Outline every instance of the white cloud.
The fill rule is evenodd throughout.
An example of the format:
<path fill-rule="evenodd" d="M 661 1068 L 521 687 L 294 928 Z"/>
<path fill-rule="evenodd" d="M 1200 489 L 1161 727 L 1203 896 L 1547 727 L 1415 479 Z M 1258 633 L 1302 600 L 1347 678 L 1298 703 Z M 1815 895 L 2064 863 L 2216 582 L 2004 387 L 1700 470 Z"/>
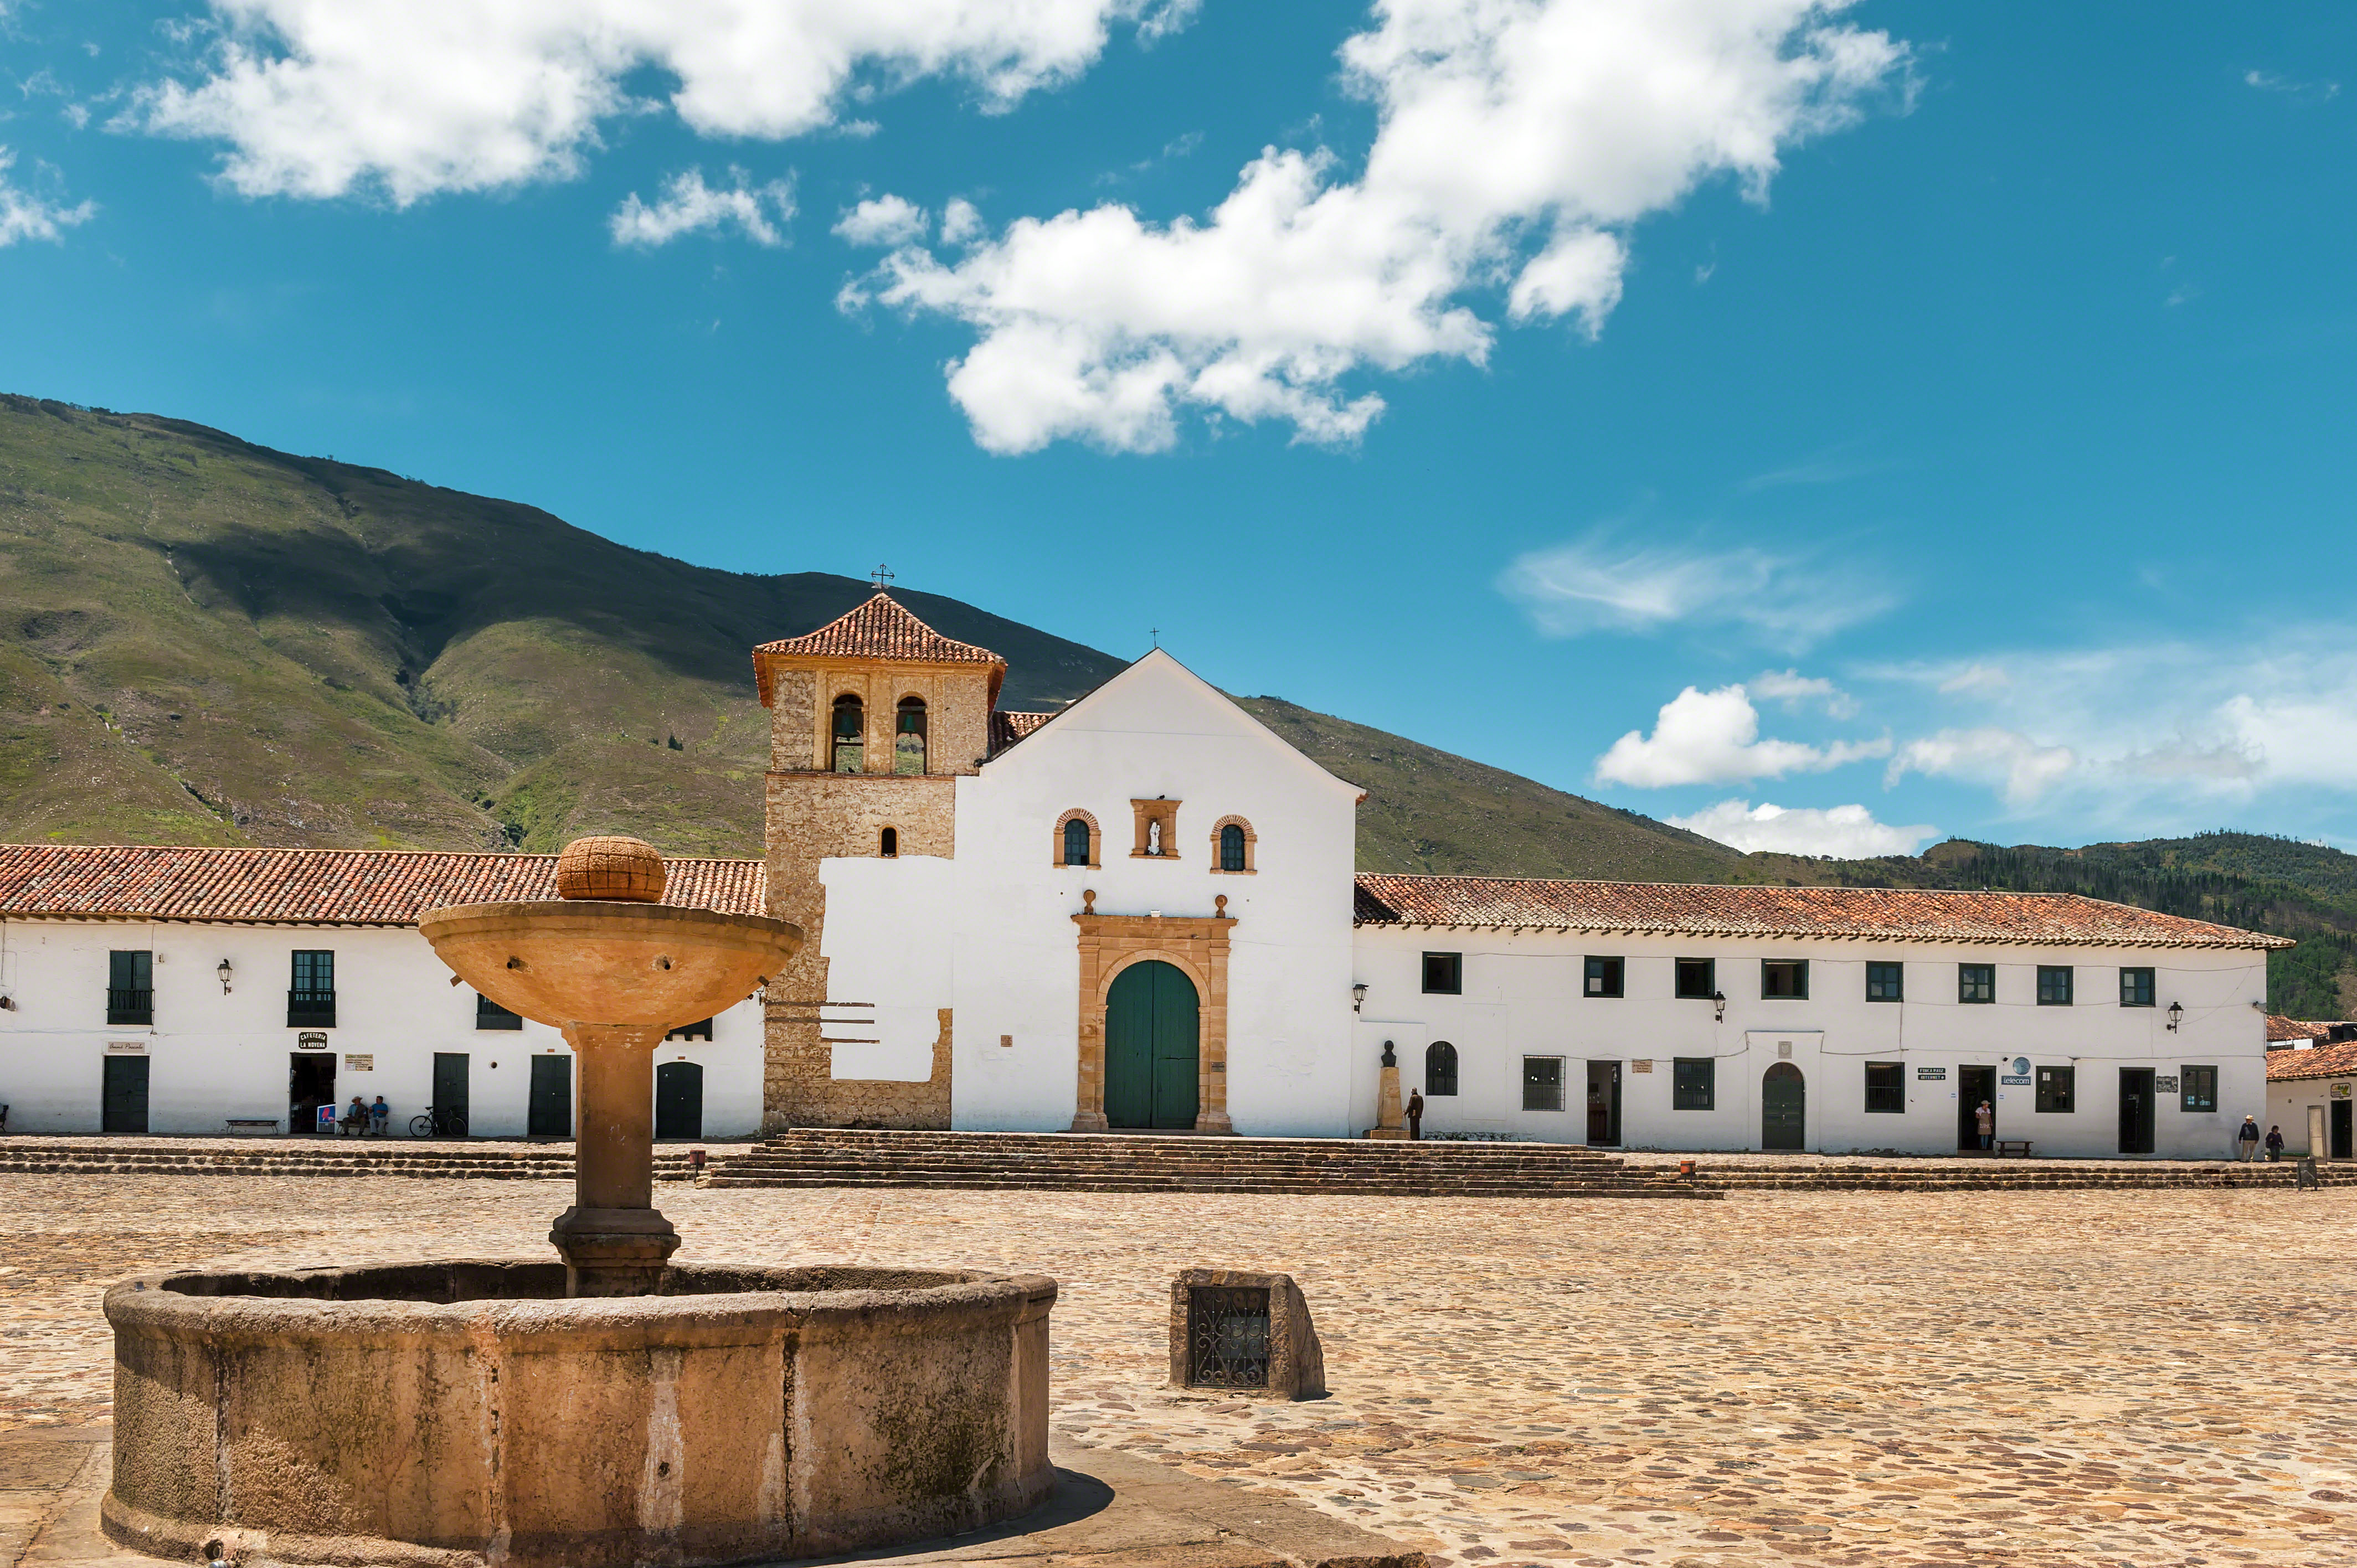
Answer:
<path fill-rule="evenodd" d="M 1765 802 L 1755 808 L 1746 800 L 1728 800 L 1692 814 L 1664 819 L 1672 825 L 1695 832 L 1746 853 L 1764 852 L 1847 859 L 1910 854 L 1938 833 L 1932 824 L 1893 825 L 1878 822 L 1864 804 L 1849 804 L 1824 809 L 1781 807 Z"/>
<path fill-rule="evenodd" d="M 97 211 L 95 203 L 87 199 L 70 206 L 46 199 L 19 186 L 7 174 L 16 162 L 13 151 L 0 145 L 0 248 L 28 240 L 61 241 L 64 230 L 89 220 Z"/>
<path fill-rule="evenodd" d="M 1678 622 L 1744 625 L 1763 640 L 1791 650 L 1805 648 L 1839 630 L 1881 615 L 1900 602 L 1896 593 L 1852 570 L 1746 547 L 1729 549 L 1634 547 L 1616 543 L 1599 532 L 1579 541 L 1524 554 L 1512 564 L 1498 582 L 1502 593 L 1523 604 L 1541 632 L 1564 638 L 1601 630 L 1651 631 Z"/>
<path fill-rule="evenodd" d="M 832 231 L 850 243 L 866 246 L 898 246 L 922 241 L 930 227 L 928 210 L 896 195 L 888 195 L 861 201 L 845 212 Z"/>
<path fill-rule="evenodd" d="M 1459 295 L 1501 290 L 1512 321 L 1565 320 L 1592 334 L 1620 299 L 1631 228 L 1709 179 L 1729 175 L 1759 200 L 1792 145 L 1855 123 L 1874 93 L 1906 81 L 1908 50 L 1887 35 L 1842 24 L 1840 0 L 1378 0 L 1374 25 L 1341 47 L 1347 81 L 1375 102 L 1381 125 L 1354 177 L 1330 151 L 1265 148 L 1210 214 L 1157 223 L 1117 203 L 1021 220 L 953 262 L 912 248 L 893 252 L 846 304 L 869 300 L 968 322 L 979 341 L 950 368 L 949 389 L 986 450 L 1023 453 L 1064 437 L 1135 452 L 1170 446 L 1181 410 L 1287 424 L 1305 441 L 1343 444 L 1359 437 L 1384 403 L 1346 384 L 1367 371 L 1397 371 L 1437 358 L 1485 363 L 1496 329 Z"/>
<path fill-rule="evenodd" d="M 1997 787 L 2008 805 L 2018 807 L 2033 803 L 2069 775 L 2079 760 L 2071 747 L 2041 745 L 2017 732 L 1995 727 L 1943 729 L 1932 736 L 1909 742 L 1893 756 L 1886 771 L 1886 788 L 1894 785 L 1910 771 L 1932 776 L 1950 777 Z"/>
<path fill-rule="evenodd" d="M 1690 686 L 1661 708 L 1652 737 L 1633 730 L 1622 736 L 1596 763 L 1595 777 L 1600 782 L 1650 788 L 1780 777 L 1790 773 L 1821 771 L 1857 760 L 1889 755 L 1889 740 L 1837 743 L 1823 747 L 1776 739 L 1760 740 L 1758 714 L 1741 684 L 1706 693 Z"/>
<path fill-rule="evenodd" d="M 642 0 L 210 0 L 218 38 L 195 80 L 160 81 L 140 91 L 125 123 L 160 133 L 227 142 L 224 178 L 242 194 L 326 198 L 376 188 L 398 206 L 443 191 L 488 189 L 575 174 L 608 119 L 652 107 L 632 98 L 625 81 L 650 72 L 670 80 L 669 107 L 701 135 L 776 139 L 821 129 L 835 121 L 856 75 L 895 84 L 928 75 L 965 81 L 995 109 L 1082 72 L 1099 55 L 1116 19 L 1156 38 L 1191 16 L 1195 0 L 727 0 L 654 5 Z"/>
<path fill-rule="evenodd" d="M 650 206 L 632 191 L 609 217 L 609 230 L 615 243 L 652 248 L 691 232 L 717 232 L 733 227 L 760 245 L 778 247 L 788 242 L 780 226 L 793 218 L 796 209 L 791 181 L 779 180 L 754 187 L 743 168 L 731 168 L 734 184 L 724 188 L 706 187 L 700 168 L 689 168 L 666 179 L 659 201 Z"/>
<path fill-rule="evenodd" d="M 1856 699 L 1827 679 L 1801 676 L 1795 669 L 1778 671 L 1764 671 L 1746 683 L 1749 693 L 1761 699 L 1780 701 L 1788 711 L 1797 711 L 1812 703 L 1820 704 L 1827 715 L 1840 720 L 1854 717 L 1859 710 Z"/>
<path fill-rule="evenodd" d="M 972 203 L 963 199 L 952 199 L 944 205 L 941 227 L 941 236 L 943 243 L 952 245 L 967 245 L 983 233 L 985 226 L 979 211 Z"/>
<path fill-rule="evenodd" d="M 1943 694 L 1999 692 L 2010 685 L 2010 677 L 2002 667 L 1975 662 L 1938 681 L 1936 690 Z"/>
<path fill-rule="evenodd" d="M 2338 95 L 2340 83 L 2332 81 L 2303 81 L 2286 78 L 2273 72 L 2254 69 L 2245 72 L 2244 79 L 2246 84 L 2258 90 L 2312 102 L 2325 102 Z"/>

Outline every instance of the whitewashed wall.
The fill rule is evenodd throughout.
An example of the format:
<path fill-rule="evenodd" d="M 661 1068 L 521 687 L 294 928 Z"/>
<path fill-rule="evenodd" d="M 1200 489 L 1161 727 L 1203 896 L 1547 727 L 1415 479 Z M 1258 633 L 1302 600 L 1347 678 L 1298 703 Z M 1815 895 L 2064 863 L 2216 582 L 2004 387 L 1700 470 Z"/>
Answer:
<path fill-rule="evenodd" d="M 2332 1104 L 2337 1100 L 2346 1101 L 2357 1096 L 2357 1072 L 2335 1078 L 2309 1079 L 2273 1082 L 2267 1085 L 2267 1108 L 2261 1119 L 2262 1132 L 2269 1125 L 2280 1126 L 2285 1139 L 2287 1158 L 2311 1153 L 2320 1159 L 2329 1159 Z M 2311 1147 L 2309 1113 L 2312 1107 L 2319 1112 L 2325 1137 Z"/>
<path fill-rule="evenodd" d="M 1078 1050 L 1077 928 L 1084 887 L 1097 890 L 1097 913 L 1211 916 L 1222 894 L 1232 915 L 1227 1107 L 1238 1133 L 1249 1134 L 1336 1135 L 1356 1131 L 1351 1121 L 1349 1000 L 1356 787 L 1332 778 L 1166 654 L 1153 653 L 959 785 L 953 929 L 955 996 L 953 1120 L 960 1129 L 1063 1130 L 1074 1115 Z M 1132 799 L 1179 800 L 1174 861 L 1134 859 Z M 1092 812 L 1103 833 L 1097 869 L 1055 865 L 1057 820 L 1074 807 Z M 1215 874 L 1210 839 L 1214 823 L 1232 814 L 1248 819 L 1257 838 L 1254 875 Z"/>
<path fill-rule="evenodd" d="M 79 1133 L 100 1131 L 102 1063 L 110 1046 L 135 1046 L 149 1058 L 149 1132 L 159 1133 L 221 1133 L 229 1118 L 286 1120 L 289 1058 L 302 1032 L 285 1026 L 292 950 L 325 949 L 335 951 L 339 1024 L 328 1031 L 339 1102 L 385 1096 L 398 1133 L 429 1103 L 436 1051 L 469 1053 L 470 1132 L 477 1136 L 521 1136 L 525 1133 L 531 1056 L 567 1050 L 556 1030 L 527 1021 L 520 1031 L 477 1030 L 475 993 L 452 978 L 415 929 L 9 919 L 0 921 L 0 986 L 16 1004 L 0 1012 L 0 1101 L 8 1102 L 11 1132 Z M 763 1030 L 759 1003 L 748 1000 L 716 1019 L 712 1042 L 667 1042 L 656 1058 L 704 1064 L 704 1135 L 717 1138 L 754 1134 L 760 1122 Z M 110 951 L 143 949 L 153 951 L 154 1026 L 105 1025 Z M 216 969 L 224 958 L 232 964 L 230 993 L 224 995 Z M 368 1070 L 348 1067 L 348 1056 L 371 1057 Z"/>
<path fill-rule="evenodd" d="M 1997 1136 L 2032 1139 L 2040 1155 L 2110 1155 L 2118 1153 L 2118 1068 L 2147 1066 L 2170 1078 L 2188 1063 L 2220 1069 L 2219 1111 L 2187 1114 L 2174 1093 L 2158 1095 L 2154 1149 L 2158 1157 L 2225 1158 L 2241 1119 L 2264 1105 L 2264 953 L 2236 950 L 2064 949 L 1827 940 L 1780 943 L 1723 939 L 1607 937 L 1364 928 L 1356 934 L 1356 978 L 1370 986 L 1356 1034 L 1358 1116 L 1372 1120 L 1381 1041 L 1396 1040 L 1405 1090 L 1422 1084 L 1426 1045 L 1444 1037 L 1458 1048 L 1460 1094 L 1427 1099 L 1426 1131 L 1490 1132 L 1555 1142 L 1587 1142 L 1586 1061 L 1622 1062 L 1622 1146 L 1704 1151 L 1757 1149 L 1760 1136 L 1760 1079 L 1772 1061 L 1792 1059 L 1807 1082 L 1807 1146 L 1825 1151 L 1950 1152 L 1957 1145 L 1957 1067 L 2030 1060 L 2032 1086 L 1999 1084 Z M 1520 1077 L 1525 1054 L 1566 1058 L 1564 1112 L 1523 1112 Z M 1715 1106 L 1710 1112 L 1673 1110 L 1674 1058 L 1717 1058 Z M 1674 959 L 1711 958 L 1728 1005 L 1722 1024 L 1707 1001 L 1674 998 Z M 1903 1113 L 1865 1112 L 1865 1062 L 1903 1062 L 1909 1105 Z M 1811 995 L 1803 1001 L 1760 997 L 1760 960 L 1808 959 Z M 2035 1068 L 2075 1063 L 2075 1109 L 2070 1114 L 2035 1112 Z M 1420 954 L 1429 950 L 1464 953 L 1464 994 L 1423 994 Z M 1624 997 L 1582 996 L 1583 959 L 1592 954 L 1626 960 Z M 1998 1000 L 1988 1005 L 1957 1002 L 1957 963 L 1995 962 Z M 2040 962 L 2074 967 L 2074 1005 L 2037 1006 L 2034 972 Z M 1905 963 L 1904 1002 L 1866 1002 L 1865 965 L 1870 961 Z M 2156 1007 L 2119 1007 L 2117 972 L 2124 965 L 2156 969 Z M 2179 1033 L 2167 1032 L 2170 1002 L 2187 1009 Z M 1919 1068 L 1945 1069 L 1944 1079 L 1921 1079 Z"/>

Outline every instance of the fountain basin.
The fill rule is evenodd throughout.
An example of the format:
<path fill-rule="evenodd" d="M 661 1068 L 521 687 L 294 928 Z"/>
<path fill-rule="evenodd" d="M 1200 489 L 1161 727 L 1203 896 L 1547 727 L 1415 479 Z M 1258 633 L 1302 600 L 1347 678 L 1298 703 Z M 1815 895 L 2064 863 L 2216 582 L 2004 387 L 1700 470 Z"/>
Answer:
<path fill-rule="evenodd" d="M 699 1564 L 824 1554 L 969 1530 L 1028 1510 L 1048 1496 L 1048 1348 L 1055 1283 L 1046 1276 L 843 1267 L 671 1266 L 657 1294 L 568 1298 L 564 1263 L 455 1261 L 281 1272 L 176 1272 L 127 1280 L 105 1293 L 116 1350 L 114 1470 L 102 1520 L 115 1541 L 156 1555 L 267 1563 L 583 1568 L 643 1563 Z"/>

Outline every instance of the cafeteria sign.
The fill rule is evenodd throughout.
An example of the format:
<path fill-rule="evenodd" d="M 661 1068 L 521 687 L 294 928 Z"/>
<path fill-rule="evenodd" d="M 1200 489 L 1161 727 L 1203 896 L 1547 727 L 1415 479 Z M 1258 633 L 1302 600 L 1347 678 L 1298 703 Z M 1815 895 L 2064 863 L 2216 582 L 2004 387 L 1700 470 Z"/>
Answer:
<path fill-rule="evenodd" d="M 1944 1067 L 1918 1067 L 1917 1073 L 1919 1080 L 1940 1081 L 1946 1079 L 1948 1069 Z"/>

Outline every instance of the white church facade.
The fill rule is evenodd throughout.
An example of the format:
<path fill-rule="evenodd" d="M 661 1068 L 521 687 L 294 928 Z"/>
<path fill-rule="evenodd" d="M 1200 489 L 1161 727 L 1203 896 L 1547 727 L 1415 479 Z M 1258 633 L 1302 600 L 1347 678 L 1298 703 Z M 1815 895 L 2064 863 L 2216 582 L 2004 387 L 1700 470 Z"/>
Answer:
<path fill-rule="evenodd" d="M 695 1069 L 697 1136 L 824 1125 L 1349 1137 L 1373 1125 L 1385 1052 L 1425 1102 L 1425 1133 L 1676 1150 L 1951 1151 L 1976 1143 L 1983 1099 L 2000 1138 L 2050 1155 L 2223 1158 L 2244 1113 L 2264 1111 L 2266 954 L 2285 940 L 2072 896 L 1813 887 L 1727 887 L 1355 874 L 1356 786 L 1332 776 L 1161 650 L 1052 715 L 998 710 L 1002 660 L 938 635 L 882 593 L 826 628 L 756 650 L 757 682 L 772 723 L 763 862 L 692 862 L 667 898 L 769 911 L 803 925 L 811 939 L 786 975 L 666 1056 Z M 275 903 L 228 897 L 239 880 L 205 857 L 320 857 L 347 852 L 14 848 L 0 857 L 0 1082 L 15 1130 L 98 1131 L 107 1054 L 130 1054 L 123 1031 L 91 1018 L 99 964 L 145 921 L 157 1007 L 228 939 L 274 943 L 267 969 L 356 912 L 337 876 L 405 889 L 372 905 L 371 1003 L 334 1026 L 326 1050 L 389 1085 L 406 1112 L 470 1075 L 475 1133 L 546 1132 L 523 1077 L 490 1078 L 466 1006 L 414 929 L 415 914 L 503 875 L 516 887 L 544 875 L 549 857 L 366 854 L 285 883 Z M 305 1032 L 271 1013 L 155 1033 L 145 1121 L 156 1131 L 210 1131 L 282 1098 Z M 179 855 L 178 870 L 109 876 L 104 862 Z M 562 1057 L 554 1032 L 523 1026 L 524 1056 Z M 668 1080 L 675 1133 L 688 1074 Z M 49 864 L 81 856 L 78 883 Z"/>

